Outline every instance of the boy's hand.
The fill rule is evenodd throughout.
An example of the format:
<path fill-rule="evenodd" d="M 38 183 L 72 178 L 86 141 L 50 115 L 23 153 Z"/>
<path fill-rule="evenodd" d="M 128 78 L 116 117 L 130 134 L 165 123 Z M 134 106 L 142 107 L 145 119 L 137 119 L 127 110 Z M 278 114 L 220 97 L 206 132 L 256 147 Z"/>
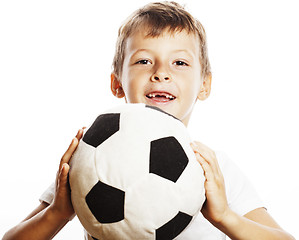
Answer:
<path fill-rule="evenodd" d="M 194 142 L 190 145 L 195 153 L 197 160 L 200 164 L 203 170 L 206 179 L 205 184 L 205 188 L 206 200 L 203 206 L 201 211 L 204 217 L 208 220 L 214 225 L 218 225 L 225 221 L 225 218 L 230 211 L 229 210 L 225 189 L 224 179 L 214 152 L 203 144 L 199 142 Z"/>
<path fill-rule="evenodd" d="M 68 180 L 69 164 L 68 164 L 71 158 L 79 143 L 79 141 L 82 137 L 84 128 L 83 128 L 78 131 L 78 132 L 76 136 L 72 141 L 67 150 L 61 159 L 58 172 L 57 171 L 56 179 L 56 183 L 55 196 L 53 202 L 50 206 L 50 207 L 56 215 L 57 216 L 64 220 L 68 220 L 72 218 L 74 214 L 74 210 L 71 201 L 70 190 Z"/>

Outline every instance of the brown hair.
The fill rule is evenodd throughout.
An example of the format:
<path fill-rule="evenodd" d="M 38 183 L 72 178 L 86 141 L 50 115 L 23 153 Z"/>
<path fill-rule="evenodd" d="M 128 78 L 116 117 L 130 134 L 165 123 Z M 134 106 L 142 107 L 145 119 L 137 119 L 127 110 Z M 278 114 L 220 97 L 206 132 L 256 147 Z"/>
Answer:
<path fill-rule="evenodd" d="M 199 37 L 200 53 L 200 62 L 202 70 L 202 76 L 207 77 L 211 72 L 207 49 L 206 35 L 203 27 L 200 22 L 184 9 L 184 7 L 175 2 L 170 2 L 167 1 L 161 2 L 150 3 L 139 9 L 129 16 L 120 28 L 119 28 L 115 54 L 112 65 L 115 76 L 121 77 L 123 64 L 125 56 L 126 41 L 133 33 L 142 27 L 148 30 L 147 36 L 152 37 L 156 37 L 161 35 L 166 28 L 170 33 L 179 32 L 184 30 Z"/>

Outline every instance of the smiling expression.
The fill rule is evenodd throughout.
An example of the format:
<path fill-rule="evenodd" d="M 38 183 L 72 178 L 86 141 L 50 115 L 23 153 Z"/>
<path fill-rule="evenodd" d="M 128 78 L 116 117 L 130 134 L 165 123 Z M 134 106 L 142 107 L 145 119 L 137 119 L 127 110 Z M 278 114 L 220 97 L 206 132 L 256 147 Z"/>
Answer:
<path fill-rule="evenodd" d="M 193 34 L 189 34 L 185 31 L 171 33 L 165 29 L 163 34 L 157 37 L 150 37 L 146 36 L 146 31 L 138 31 L 127 39 L 125 54 L 121 78 L 117 79 L 112 73 L 112 92 L 119 97 L 125 97 L 126 103 L 144 103 L 148 105 L 155 106 L 173 115 L 179 119 L 187 126 L 194 105 L 197 99 L 204 100 L 203 92 L 207 92 L 209 85 L 202 79 L 201 72 L 201 66 L 199 60 L 199 42 L 197 37 Z M 116 94 L 116 89 L 121 86 L 122 94 Z"/>

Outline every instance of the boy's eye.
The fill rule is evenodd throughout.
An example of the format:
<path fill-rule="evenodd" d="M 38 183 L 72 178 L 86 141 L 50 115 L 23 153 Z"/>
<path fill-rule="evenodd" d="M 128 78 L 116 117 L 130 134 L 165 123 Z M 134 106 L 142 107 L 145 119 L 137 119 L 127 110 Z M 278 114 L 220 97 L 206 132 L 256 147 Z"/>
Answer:
<path fill-rule="evenodd" d="M 150 61 L 146 59 L 144 59 L 137 61 L 136 64 L 150 64 Z"/>
<path fill-rule="evenodd" d="M 182 61 L 175 61 L 174 64 L 180 66 L 188 66 L 188 64 L 186 62 Z"/>

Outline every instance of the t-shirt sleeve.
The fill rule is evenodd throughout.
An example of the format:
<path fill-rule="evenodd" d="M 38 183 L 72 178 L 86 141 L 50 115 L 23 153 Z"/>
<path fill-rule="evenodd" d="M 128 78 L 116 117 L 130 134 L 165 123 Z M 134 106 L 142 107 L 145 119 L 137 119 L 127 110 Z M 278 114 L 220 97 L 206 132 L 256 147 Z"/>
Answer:
<path fill-rule="evenodd" d="M 41 202 L 45 202 L 49 204 L 51 204 L 54 198 L 55 192 L 55 183 L 52 183 L 43 193 L 40 197 L 39 200 Z"/>
<path fill-rule="evenodd" d="M 265 207 L 263 202 L 254 188 L 252 184 L 235 163 L 228 158 L 224 153 L 220 152 L 216 152 L 217 159 L 222 172 L 224 177 L 227 197 L 228 202 L 229 206 L 233 211 L 242 216 L 249 212 L 258 208 Z"/>

